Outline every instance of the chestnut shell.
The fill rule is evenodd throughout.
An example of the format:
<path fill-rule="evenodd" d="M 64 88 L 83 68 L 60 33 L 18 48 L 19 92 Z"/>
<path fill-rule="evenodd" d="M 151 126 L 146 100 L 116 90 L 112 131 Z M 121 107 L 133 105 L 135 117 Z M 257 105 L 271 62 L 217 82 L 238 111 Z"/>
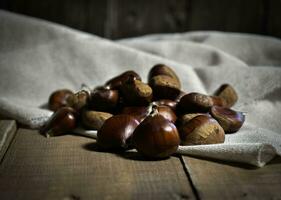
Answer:
<path fill-rule="evenodd" d="M 160 106 L 166 106 L 170 107 L 173 111 L 176 111 L 177 102 L 172 100 L 166 99 L 159 99 L 161 100 L 154 101 L 153 104 Z"/>
<path fill-rule="evenodd" d="M 157 64 L 153 66 L 150 70 L 148 75 L 148 79 L 149 81 L 155 76 L 161 75 L 165 75 L 170 77 L 174 79 L 175 79 L 179 86 L 180 88 L 181 84 L 179 78 L 175 72 L 172 68 L 164 64 Z"/>
<path fill-rule="evenodd" d="M 105 88 L 99 87 L 101 88 L 96 89 L 92 92 L 90 101 L 89 103 L 89 107 L 97 111 L 111 112 L 115 110 L 116 109 L 119 102 L 119 94 L 118 90 L 112 90 Z"/>
<path fill-rule="evenodd" d="M 214 95 L 218 96 L 224 99 L 225 101 L 225 107 L 231 108 L 229 107 L 231 107 L 236 103 L 238 99 L 238 95 L 235 89 L 229 84 L 224 84 L 220 86 L 216 91 Z"/>
<path fill-rule="evenodd" d="M 205 115 L 198 115 L 186 123 L 179 127 L 179 131 L 182 145 L 195 145 L 208 144 L 212 144 L 223 143 L 225 139 L 225 133 L 223 129 L 216 120 L 212 118 Z"/>
<path fill-rule="evenodd" d="M 149 112 L 149 107 L 147 106 L 126 106 L 128 107 L 124 107 L 121 111 L 122 114 L 126 114 L 130 115 L 134 117 L 140 122 L 147 116 L 148 116 Z"/>
<path fill-rule="evenodd" d="M 242 112 L 238 112 L 233 110 L 229 108 L 225 108 L 216 106 L 213 106 L 210 111 L 210 115 L 211 114 L 213 118 L 215 118 L 222 127 L 226 133 L 233 133 L 238 131 L 242 126 L 245 120 L 245 116 Z"/>
<path fill-rule="evenodd" d="M 208 112 L 213 105 L 213 101 L 212 98 L 206 95 L 198 93 L 193 92 L 185 95 L 182 97 L 177 105 L 177 112 L 182 114 L 191 113 L 204 113 Z"/>
<path fill-rule="evenodd" d="M 179 95 L 181 91 L 180 88 L 180 86 L 176 80 L 168 76 L 164 75 L 157 75 L 159 76 L 155 76 L 150 79 L 149 84 L 150 86 L 153 90 L 153 96 L 154 100 L 166 99 L 175 100 Z"/>
<path fill-rule="evenodd" d="M 141 122 L 139 126 L 134 131 L 132 140 L 134 145 L 138 152 L 147 157 L 152 158 L 164 158 L 168 157 L 174 153 L 175 153 L 180 143 L 180 138 L 176 126 L 162 116 L 158 114 L 153 116 L 151 115 Z"/>
<path fill-rule="evenodd" d="M 128 70 L 109 80 L 105 83 L 106 87 L 108 87 L 110 89 L 120 89 L 120 88 L 127 79 L 129 76 L 133 77 L 138 80 L 141 80 L 141 77 L 135 72 L 136 71 Z"/>
<path fill-rule="evenodd" d="M 71 90 L 65 89 L 60 89 L 55 91 L 50 95 L 48 103 L 48 108 L 53 111 L 56 111 L 62 107 L 67 106 L 67 101 L 66 101 L 69 96 L 74 94 Z"/>
<path fill-rule="evenodd" d="M 134 117 L 129 115 L 122 114 L 120 115 L 116 115 L 111 117 L 105 121 L 100 129 L 98 130 L 97 135 L 97 143 L 101 149 L 108 150 L 121 150 L 126 149 L 129 147 L 130 143 L 130 139 L 135 129 L 139 124 L 139 123 Z"/>
<path fill-rule="evenodd" d="M 42 134 L 46 135 L 47 137 L 52 136 L 56 136 L 66 134 L 67 132 L 72 130 L 76 128 L 77 124 L 77 114 L 75 110 L 73 108 L 69 107 L 62 107 L 53 114 L 45 124 L 45 125 L 41 127 L 40 132 Z"/>

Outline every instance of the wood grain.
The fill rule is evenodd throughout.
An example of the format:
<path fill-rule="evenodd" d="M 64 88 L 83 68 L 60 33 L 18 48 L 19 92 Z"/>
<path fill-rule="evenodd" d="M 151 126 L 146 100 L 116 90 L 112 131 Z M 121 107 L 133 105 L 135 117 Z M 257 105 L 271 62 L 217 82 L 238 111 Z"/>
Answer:
<path fill-rule="evenodd" d="M 268 36 L 269 35 L 275 36 L 281 38 L 281 11 L 280 13 L 281 7 L 281 0 L 268 0 L 267 13 L 268 14 L 265 23 Z"/>
<path fill-rule="evenodd" d="M 102 1 L 96 0 L 62 0 L 58 1 L 54 0 L 43 1 L 33 0 L 2 0 L 0 3 L 0 8 L 60 23 L 74 28 L 92 33 L 109 38 L 121 38 L 141 35 L 151 33 L 180 32 L 194 30 L 215 30 L 254 33 L 281 37 L 280 20 L 281 15 L 280 8 L 281 0 L 233 0 L 229 1 L 221 0 L 156 0 L 152 1 L 146 0 L 106 0 Z"/>
<path fill-rule="evenodd" d="M 189 13 L 189 30 L 214 30 L 229 31 L 240 32 L 259 33 L 263 33 L 263 22 L 264 14 L 263 10 L 264 6 L 264 0 L 246 0 L 248 1 L 240 0 L 233 0 L 229 1 L 221 0 L 214 0 L 210 1 L 202 0 L 195 0 L 197 1 L 192 1 Z"/>
<path fill-rule="evenodd" d="M 200 199 L 271 199 L 281 199 L 281 195 L 280 191 L 281 187 L 281 158 L 279 157 L 274 160 L 263 168 L 256 168 L 246 165 L 231 163 L 226 163 L 203 160 L 184 156 L 183 159 L 186 166 L 190 174 L 193 183 Z"/>
<path fill-rule="evenodd" d="M 148 0 L 136 0 L 133 2 L 130 0 L 124 0 L 120 1 L 112 0 L 108 0 L 108 8 L 107 17 L 109 24 L 107 28 L 109 33 L 105 36 L 112 38 L 120 38 L 129 37 L 137 35 L 141 35 L 151 33 L 176 32 L 182 32 L 187 30 L 187 14 L 188 0 L 156 0 L 152 1 Z"/>
<path fill-rule="evenodd" d="M 13 120 L 0 120 L 0 161 L 1 161 L 7 150 L 9 146 L 15 135 L 16 131 L 16 122 Z"/>
<path fill-rule="evenodd" d="M 195 199 L 179 158 L 175 157 L 166 160 L 158 161 L 145 161 L 135 152 L 118 154 L 98 152 L 95 143 L 93 139 L 74 136 L 64 136 L 48 139 L 40 135 L 35 131 L 20 129 L 17 134 L 0 167 L 0 193 L 1 199 L 90 199 Z"/>

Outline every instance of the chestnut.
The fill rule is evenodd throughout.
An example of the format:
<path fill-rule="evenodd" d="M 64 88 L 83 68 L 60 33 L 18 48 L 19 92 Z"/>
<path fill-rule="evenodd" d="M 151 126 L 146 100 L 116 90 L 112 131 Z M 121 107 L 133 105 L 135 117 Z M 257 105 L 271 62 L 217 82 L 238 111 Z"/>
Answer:
<path fill-rule="evenodd" d="M 71 90 L 65 89 L 59 89 L 61 90 L 57 90 L 52 93 L 49 98 L 48 105 L 49 109 L 53 111 L 57 111 L 58 109 L 62 107 L 67 106 L 67 102 L 66 100 L 69 96 L 74 94 Z"/>
<path fill-rule="evenodd" d="M 225 103 L 225 107 L 231 108 L 229 107 L 231 107 L 237 102 L 238 98 L 238 96 L 236 90 L 229 84 L 224 84 L 220 86 L 215 93 L 215 96 L 218 96 L 224 99 Z"/>
<path fill-rule="evenodd" d="M 212 144 L 223 143 L 225 139 L 225 133 L 223 129 L 216 120 L 210 117 L 203 115 L 198 115 L 186 123 L 179 127 L 179 132 L 181 140 L 181 144 L 184 145 L 193 145 L 208 144 Z"/>
<path fill-rule="evenodd" d="M 177 111 L 182 114 L 191 113 L 203 112 L 204 113 L 209 111 L 209 110 L 213 105 L 213 101 L 211 97 L 207 95 L 202 94 L 193 92 L 185 95 L 181 98 L 177 106 Z"/>
<path fill-rule="evenodd" d="M 223 107 L 227 106 L 227 104 L 224 98 L 217 96 L 210 96 L 210 97 L 212 100 L 214 106 L 218 106 Z"/>
<path fill-rule="evenodd" d="M 212 116 L 207 113 L 190 113 L 188 114 L 184 114 L 184 115 L 180 117 L 179 122 L 179 126 L 183 125 L 188 122 L 192 119 L 200 115 L 203 115 L 211 117 Z"/>
<path fill-rule="evenodd" d="M 67 105 L 70 107 L 71 107 L 77 111 L 79 111 L 87 105 L 89 101 L 90 97 L 90 96 L 89 92 L 85 90 L 81 90 L 74 94 L 69 96 L 66 101 L 67 101 Z"/>
<path fill-rule="evenodd" d="M 121 111 L 121 114 L 126 114 L 134 116 L 140 123 L 149 113 L 149 107 L 147 106 L 126 106 L 128 107 L 124 107 Z"/>
<path fill-rule="evenodd" d="M 176 81 L 180 88 L 181 86 L 181 84 L 179 79 L 175 72 L 172 69 L 172 68 L 166 65 L 162 64 L 157 64 L 153 66 L 149 72 L 148 77 L 148 79 L 149 83 L 151 79 L 156 76 L 160 75 L 164 75 L 168 76 L 172 78 Z"/>
<path fill-rule="evenodd" d="M 120 89 L 120 88 L 127 79 L 129 76 L 133 77 L 137 80 L 140 80 L 141 82 L 141 77 L 135 72 L 131 70 L 127 71 L 125 71 L 125 72 L 107 81 L 105 84 L 109 89 Z"/>
<path fill-rule="evenodd" d="M 103 87 L 100 87 L 96 89 L 91 93 L 91 98 L 89 103 L 89 107 L 97 111 L 111 112 L 115 110 L 117 107 L 119 100 L 119 94 L 118 90 L 111 90 L 107 88 Z"/>
<path fill-rule="evenodd" d="M 226 133 L 230 133 L 237 132 L 242 126 L 245 120 L 245 116 L 244 113 L 235 111 L 229 108 L 225 108 L 216 106 L 213 106 L 210 111 L 210 115 L 211 114 L 213 118 L 215 118 L 222 127 Z"/>
<path fill-rule="evenodd" d="M 156 107 L 151 109 L 157 109 L 159 115 L 162 115 L 164 118 L 173 123 L 175 123 L 177 119 L 177 117 L 173 110 L 170 107 L 166 106 L 154 106 Z"/>
<path fill-rule="evenodd" d="M 162 106 L 166 106 L 170 107 L 174 112 L 176 109 L 177 102 L 172 100 L 166 99 L 161 99 L 153 102 L 155 105 Z"/>
<path fill-rule="evenodd" d="M 45 125 L 41 127 L 40 132 L 42 134 L 46 135 L 46 137 L 56 136 L 60 135 L 65 134 L 70 131 L 71 131 L 76 128 L 77 125 L 76 112 L 73 108 L 69 107 L 62 107 L 53 114 L 45 124 Z"/>
<path fill-rule="evenodd" d="M 99 130 L 103 124 L 108 118 L 112 117 L 112 114 L 104 112 L 101 112 L 89 110 L 84 110 L 82 111 L 82 115 L 81 117 L 82 123 L 86 128 L 90 129 Z"/>
<path fill-rule="evenodd" d="M 97 143 L 101 149 L 106 150 L 121 150 L 126 149 L 129 147 L 130 143 L 130 139 L 135 129 L 139 124 L 139 123 L 133 116 L 122 114 L 118 115 L 116 115 L 111 117 L 105 121 L 100 129 L 98 130 L 97 135 Z"/>
<path fill-rule="evenodd" d="M 174 153 L 175 153 L 180 143 L 179 135 L 176 127 L 173 123 L 166 119 L 162 115 L 161 116 L 155 108 L 150 115 L 142 121 L 139 125 L 135 130 L 133 134 L 132 140 L 133 144 L 137 150 L 139 152 L 143 155 L 150 158 L 164 158 L 168 157 Z"/>
<path fill-rule="evenodd" d="M 163 99 L 167 99 L 174 100 L 177 98 L 181 91 L 180 90 L 180 86 L 176 80 L 168 76 L 164 75 L 157 75 L 159 76 L 154 76 L 149 82 L 150 87 L 153 89 L 153 96 L 155 100 Z"/>
<path fill-rule="evenodd" d="M 144 83 L 132 76 L 129 76 L 122 86 L 121 88 L 121 92 L 124 99 L 124 103 L 127 105 L 138 106 L 143 106 L 147 105 L 151 102 L 152 98 L 152 88 L 148 85 Z"/>

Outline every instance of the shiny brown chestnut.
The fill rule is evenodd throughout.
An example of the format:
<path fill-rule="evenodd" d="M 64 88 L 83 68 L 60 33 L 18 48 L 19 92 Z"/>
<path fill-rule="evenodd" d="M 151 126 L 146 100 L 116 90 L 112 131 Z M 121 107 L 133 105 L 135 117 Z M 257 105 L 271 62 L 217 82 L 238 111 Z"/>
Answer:
<path fill-rule="evenodd" d="M 154 110 L 152 114 L 150 114 L 147 118 L 143 120 L 140 124 L 135 130 L 133 134 L 132 140 L 133 144 L 137 150 L 139 152 L 143 155 L 150 158 L 164 158 L 168 157 L 174 153 L 175 153 L 179 145 L 180 141 L 179 135 L 176 126 L 168 120 L 161 115 L 157 114 L 157 111 Z"/>
<path fill-rule="evenodd" d="M 219 107 L 217 106 L 213 106 L 210 111 L 210 115 L 211 114 L 213 118 L 215 118 L 222 127 L 226 133 L 230 133 L 237 132 L 242 126 L 245 120 L 245 116 L 243 112 L 238 112 L 228 108 Z"/>
<path fill-rule="evenodd" d="M 156 105 L 161 106 L 166 106 L 170 107 L 174 112 L 176 110 L 177 102 L 172 100 L 166 99 L 162 99 L 152 102 Z"/>
<path fill-rule="evenodd" d="M 227 106 L 227 104 L 224 98 L 217 96 L 210 96 L 211 100 L 212 98 L 213 106 L 218 106 L 223 107 Z"/>
<path fill-rule="evenodd" d="M 100 129 L 98 130 L 97 135 L 97 143 L 100 148 L 104 150 L 118 150 L 127 149 L 130 145 L 130 139 L 135 129 L 139 124 L 139 123 L 134 117 L 129 115 L 121 114 L 122 115 L 117 115 L 113 116 L 105 121 Z"/>
<path fill-rule="evenodd" d="M 181 85 L 179 78 L 172 68 L 166 65 L 162 64 L 157 64 L 153 66 L 149 72 L 148 77 L 148 79 L 149 83 L 151 79 L 156 76 L 160 75 L 164 75 L 168 76 L 172 78 L 176 81 L 179 86 L 180 89 Z"/>
<path fill-rule="evenodd" d="M 209 110 L 213 105 L 213 101 L 211 97 L 207 95 L 202 94 L 193 92 L 185 95 L 181 98 L 177 106 L 177 111 L 182 114 L 191 113 L 203 112 L 204 113 L 209 111 Z"/>
<path fill-rule="evenodd" d="M 129 76 L 122 86 L 121 88 L 121 92 L 124 99 L 125 104 L 130 106 L 144 106 L 149 104 L 152 100 L 152 88 L 148 85 L 144 83 L 132 76 Z"/>
<path fill-rule="evenodd" d="M 149 84 L 153 91 L 153 98 L 156 100 L 163 99 L 167 99 L 174 100 L 177 98 L 181 91 L 180 90 L 180 86 L 176 80 L 175 79 L 165 75 L 157 75 L 159 76 L 154 76 L 154 77 L 150 79 Z"/>
<path fill-rule="evenodd" d="M 105 86 L 109 88 L 110 89 L 120 89 L 120 88 L 123 84 L 128 78 L 129 76 L 133 77 L 137 80 L 140 80 L 141 82 L 141 77 L 135 72 L 131 70 L 127 71 L 124 71 L 126 72 L 122 73 L 119 75 L 109 80 L 105 83 Z"/>
<path fill-rule="evenodd" d="M 200 115 L 204 115 L 210 117 L 211 117 L 211 115 L 207 113 L 190 113 L 182 115 L 178 121 L 178 125 L 181 126 L 188 122 L 192 119 Z"/>
<path fill-rule="evenodd" d="M 62 107 L 54 113 L 40 130 L 40 133 L 46 135 L 44 136 L 49 137 L 56 136 L 65 134 L 70 131 L 71 131 L 76 128 L 77 125 L 76 112 L 73 108 L 69 107 Z"/>
<path fill-rule="evenodd" d="M 89 107 L 97 111 L 111 112 L 115 110 L 117 107 L 119 100 L 119 94 L 118 90 L 113 90 L 103 87 L 101 87 L 96 89 L 92 92 L 91 97 L 89 104 Z"/>
<path fill-rule="evenodd" d="M 159 115 L 162 115 L 164 118 L 173 123 L 175 123 L 177 119 L 177 117 L 173 110 L 170 107 L 166 106 L 156 106 L 153 108 L 151 109 L 157 109 Z"/>
<path fill-rule="evenodd" d="M 99 130 L 103 124 L 108 118 L 112 117 L 112 114 L 105 112 L 101 112 L 89 110 L 83 110 L 82 113 L 81 118 L 83 126 L 88 129 Z"/>
<path fill-rule="evenodd" d="M 195 145 L 208 144 L 212 144 L 223 143 L 225 139 L 225 134 L 223 129 L 216 120 L 210 117 L 203 115 L 198 115 L 186 123 L 179 127 L 179 132 L 181 140 L 181 144 L 184 145 Z"/>
<path fill-rule="evenodd" d="M 225 107 L 231 108 L 229 107 L 231 107 L 236 103 L 238 99 L 238 95 L 235 89 L 229 84 L 224 84 L 220 86 L 215 93 L 215 96 L 218 96 L 224 99 L 225 103 Z"/>
<path fill-rule="evenodd" d="M 62 107 L 67 106 L 67 102 L 66 100 L 69 96 L 74 94 L 71 90 L 65 89 L 60 89 L 55 91 L 50 95 L 48 103 L 48 108 L 53 111 L 57 111 L 58 109 Z"/>
<path fill-rule="evenodd" d="M 78 112 L 88 104 L 90 97 L 90 96 L 89 92 L 85 90 L 81 90 L 74 94 L 69 96 L 67 99 L 67 104 L 68 106 L 73 108 L 74 110 L 78 111 Z"/>
<path fill-rule="evenodd" d="M 146 117 L 148 116 L 149 112 L 149 107 L 147 106 L 126 106 L 128 107 L 124 107 L 121 111 L 121 114 L 126 114 L 130 115 L 134 117 L 140 122 Z"/>
<path fill-rule="evenodd" d="M 220 97 L 214 96 L 210 96 L 203 94 L 193 92 L 183 96 L 177 105 L 177 112 L 181 114 L 192 113 L 197 113 L 195 112 L 203 113 L 208 112 L 212 106 L 220 106 L 224 107 L 225 103 L 224 99 Z"/>

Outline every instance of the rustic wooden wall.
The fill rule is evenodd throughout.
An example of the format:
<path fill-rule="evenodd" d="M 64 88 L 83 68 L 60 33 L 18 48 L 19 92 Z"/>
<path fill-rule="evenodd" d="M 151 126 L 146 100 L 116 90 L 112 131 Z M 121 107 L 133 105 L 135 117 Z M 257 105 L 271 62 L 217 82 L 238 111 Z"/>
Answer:
<path fill-rule="evenodd" d="M 193 30 L 215 30 L 254 33 L 281 37 L 281 0 L 233 0 L 231 1 L 221 0 L 126 0 L 47 0 L 43 1 L 33 0 L 0 0 L 0 8 L 10 10 L 16 12 L 49 20 L 75 28 L 102 36 L 113 39 L 141 35 L 150 33 L 169 32 L 181 32 Z"/>

